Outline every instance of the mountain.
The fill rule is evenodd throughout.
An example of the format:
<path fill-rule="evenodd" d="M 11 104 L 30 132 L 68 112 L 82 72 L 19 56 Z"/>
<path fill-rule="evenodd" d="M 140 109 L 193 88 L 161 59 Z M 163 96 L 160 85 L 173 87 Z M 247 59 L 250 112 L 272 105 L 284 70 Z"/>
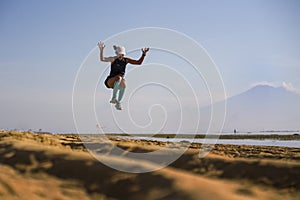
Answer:
<path fill-rule="evenodd" d="M 225 123 L 223 130 L 226 131 L 231 131 L 235 129 L 242 131 L 276 130 L 300 130 L 300 95 L 289 91 L 282 87 L 275 87 L 263 85 L 258 85 L 240 94 L 227 99 L 227 107 Z M 202 115 L 202 119 L 211 117 L 210 116 L 211 107 L 207 107 L 201 110 Z M 207 127 L 209 122 L 204 120 L 200 123 L 202 127 Z M 225 102 L 220 102 L 213 105 L 214 109 L 219 107 Z"/>

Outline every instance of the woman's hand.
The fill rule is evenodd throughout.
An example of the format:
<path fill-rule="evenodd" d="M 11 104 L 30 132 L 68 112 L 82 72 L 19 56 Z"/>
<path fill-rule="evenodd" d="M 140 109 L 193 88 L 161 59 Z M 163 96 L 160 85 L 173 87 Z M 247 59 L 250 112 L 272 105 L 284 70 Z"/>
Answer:
<path fill-rule="evenodd" d="M 102 42 L 98 42 L 97 46 L 98 46 L 101 51 L 105 48 L 105 44 Z"/>
<path fill-rule="evenodd" d="M 142 52 L 145 57 L 146 55 L 146 54 L 149 50 L 149 48 L 142 48 Z"/>

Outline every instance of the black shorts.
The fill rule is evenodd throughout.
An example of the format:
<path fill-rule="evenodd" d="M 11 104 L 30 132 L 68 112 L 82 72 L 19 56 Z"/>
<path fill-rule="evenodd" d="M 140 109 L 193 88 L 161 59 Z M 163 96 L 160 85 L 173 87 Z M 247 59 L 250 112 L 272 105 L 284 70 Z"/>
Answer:
<path fill-rule="evenodd" d="M 104 82 L 105 86 L 108 88 L 110 88 L 108 84 L 108 80 L 113 77 L 109 76 L 108 76 Z"/>
<path fill-rule="evenodd" d="M 124 75 L 122 74 L 118 74 L 114 76 L 108 76 L 104 82 L 105 86 L 110 89 L 114 89 L 112 88 L 110 88 L 108 84 L 108 80 L 111 78 L 115 77 L 115 76 L 119 75 L 123 77 L 124 77 Z M 124 79 L 125 78 L 123 78 L 123 79 Z"/>

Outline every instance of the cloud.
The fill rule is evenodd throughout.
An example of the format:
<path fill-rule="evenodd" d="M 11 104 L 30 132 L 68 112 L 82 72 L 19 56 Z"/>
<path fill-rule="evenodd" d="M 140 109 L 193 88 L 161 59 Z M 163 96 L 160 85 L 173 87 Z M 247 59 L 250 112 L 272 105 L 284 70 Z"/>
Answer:
<path fill-rule="evenodd" d="M 252 84 L 251 83 L 251 87 L 259 86 L 261 85 L 266 86 L 277 87 L 281 87 L 287 90 L 288 91 L 295 93 L 300 94 L 300 88 L 295 87 L 291 82 L 284 82 L 286 81 L 280 82 L 275 82 L 263 81 L 259 81 L 261 82 L 256 82 Z"/>
<path fill-rule="evenodd" d="M 282 87 L 291 92 L 295 93 L 300 94 L 300 89 L 295 87 L 292 83 L 288 82 L 282 82 Z"/>

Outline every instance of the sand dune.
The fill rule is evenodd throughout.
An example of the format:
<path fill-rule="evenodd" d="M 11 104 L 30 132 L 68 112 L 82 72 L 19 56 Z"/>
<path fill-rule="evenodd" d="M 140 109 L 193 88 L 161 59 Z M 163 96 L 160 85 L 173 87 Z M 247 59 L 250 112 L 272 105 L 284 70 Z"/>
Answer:
<path fill-rule="evenodd" d="M 129 199 L 182 199 L 186 200 L 195 199 L 299 199 L 300 193 L 300 149 L 295 148 L 222 145 L 216 145 L 212 152 L 204 158 L 198 158 L 199 144 L 192 144 L 191 148 L 187 151 L 177 160 L 168 167 L 152 172 L 138 174 L 122 172 L 108 167 L 97 160 L 86 150 L 78 135 L 68 135 L 40 134 L 20 132 L 0 132 L 0 199 Z M 125 140 L 114 138 L 110 140 L 118 147 L 134 152 L 149 152 L 166 145 L 166 143 L 143 141 Z M 155 164 L 144 161 L 134 162 L 124 157 L 102 154 L 103 159 L 125 166 L 145 169 Z"/>

